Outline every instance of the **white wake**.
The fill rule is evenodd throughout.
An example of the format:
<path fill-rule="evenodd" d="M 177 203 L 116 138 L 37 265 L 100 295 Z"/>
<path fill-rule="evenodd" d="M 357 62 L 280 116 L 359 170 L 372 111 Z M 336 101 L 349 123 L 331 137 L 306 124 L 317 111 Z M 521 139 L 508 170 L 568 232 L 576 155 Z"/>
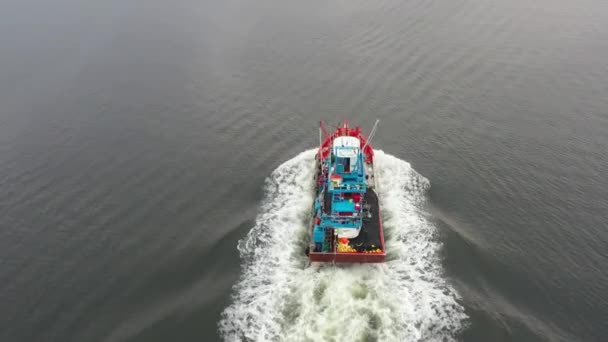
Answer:
<path fill-rule="evenodd" d="M 228 341 L 452 341 L 467 319 L 462 306 L 457 301 L 458 295 L 443 277 L 438 252 L 441 246 L 436 237 L 436 228 L 427 220 L 421 204 L 429 185 L 429 181 L 414 171 L 408 162 L 376 150 L 375 165 L 377 185 L 386 240 L 387 260 L 386 264 L 346 265 L 342 266 L 326 265 L 309 266 L 303 252 L 306 247 L 313 193 L 314 149 L 303 153 L 279 166 L 267 180 L 265 199 L 255 225 L 238 246 L 243 262 L 243 274 L 234 289 L 232 304 L 224 310 L 219 326 L 222 337 Z"/>

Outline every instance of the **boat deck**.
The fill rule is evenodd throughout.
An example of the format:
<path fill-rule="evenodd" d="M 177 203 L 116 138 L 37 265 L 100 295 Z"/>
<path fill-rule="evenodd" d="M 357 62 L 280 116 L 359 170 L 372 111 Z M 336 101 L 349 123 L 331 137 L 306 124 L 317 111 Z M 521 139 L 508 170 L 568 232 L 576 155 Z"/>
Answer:
<path fill-rule="evenodd" d="M 309 252 L 310 261 L 317 262 L 361 263 L 371 263 L 384 262 L 385 256 L 383 236 L 378 197 L 373 189 L 368 188 L 363 198 L 363 224 L 359 236 L 350 240 L 351 245 L 358 251 L 345 253 L 337 252 Z M 381 253 L 374 253 L 370 252 L 381 248 Z M 331 203 L 331 199 L 325 196 L 324 200 Z"/>
<path fill-rule="evenodd" d="M 363 224 L 359 235 L 355 238 L 350 240 L 353 247 L 359 252 L 380 248 L 382 248 L 382 240 L 380 232 L 381 227 L 380 222 L 379 207 L 378 198 L 376 194 L 372 189 L 368 189 L 363 198 L 363 205 L 364 209 Z"/>

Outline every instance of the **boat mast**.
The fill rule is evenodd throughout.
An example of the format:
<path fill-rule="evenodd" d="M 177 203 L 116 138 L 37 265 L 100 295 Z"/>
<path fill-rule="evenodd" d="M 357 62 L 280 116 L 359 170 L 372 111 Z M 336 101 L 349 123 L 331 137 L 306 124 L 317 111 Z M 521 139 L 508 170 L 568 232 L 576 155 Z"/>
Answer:
<path fill-rule="evenodd" d="M 319 156 L 319 160 L 322 160 L 323 154 L 323 150 L 322 152 L 323 146 L 323 136 L 328 136 L 328 134 L 323 124 L 323 120 L 319 121 L 319 153 L 318 151 Z"/>
<path fill-rule="evenodd" d="M 318 148 L 321 148 L 322 144 L 322 121 L 320 121 L 319 130 L 319 145 L 320 147 Z"/>
<path fill-rule="evenodd" d="M 371 131 L 365 144 L 361 150 L 364 151 L 368 144 L 370 143 L 374 136 L 377 129 L 377 127 L 379 123 L 379 119 L 377 119 Z"/>

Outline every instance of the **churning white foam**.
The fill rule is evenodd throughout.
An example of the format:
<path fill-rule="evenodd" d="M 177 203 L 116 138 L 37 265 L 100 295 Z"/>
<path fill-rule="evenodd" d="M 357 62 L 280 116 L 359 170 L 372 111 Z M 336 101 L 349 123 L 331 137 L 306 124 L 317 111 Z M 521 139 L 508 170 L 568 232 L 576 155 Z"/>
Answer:
<path fill-rule="evenodd" d="M 408 163 L 381 151 L 376 151 L 375 164 L 377 187 L 386 238 L 387 262 L 383 264 L 343 265 L 308 265 L 308 260 L 303 251 L 306 246 L 313 196 L 314 149 L 303 153 L 279 166 L 267 180 L 265 200 L 255 225 L 238 246 L 243 262 L 243 275 L 233 290 L 232 304 L 224 310 L 219 326 L 222 337 L 228 341 L 452 341 L 467 319 L 462 306 L 457 302 L 458 295 L 442 276 L 441 264 L 438 253 L 441 246 L 436 237 L 436 228 L 428 221 L 421 205 L 429 185 L 429 181 L 414 171 Z"/>

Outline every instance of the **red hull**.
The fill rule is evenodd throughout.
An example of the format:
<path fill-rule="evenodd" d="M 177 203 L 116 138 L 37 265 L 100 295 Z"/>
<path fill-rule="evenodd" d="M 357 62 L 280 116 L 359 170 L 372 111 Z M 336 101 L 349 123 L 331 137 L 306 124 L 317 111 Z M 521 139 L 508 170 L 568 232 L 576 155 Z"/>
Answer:
<path fill-rule="evenodd" d="M 331 148 L 331 144 L 336 137 L 344 136 L 348 136 L 357 137 L 361 141 L 361 145 L 364 146 L 363 152 L 365 155 L 365 162 L 372 162 L 374 154 L 372 145 L 368 143 L 367 138 L 363 135 L 361 130 L 358 126 L 354 128 L 348 127 L 348 124 L 345 120 L 344 126 L 338 127 L 333 133 L 326 135 L 325 139 L 322 142 L 316 157 L 320 160 L 327 157 Z"/>
<path fill-rule="evenodd" d="M 381 263 L 385 261 L 385 253 L 334 253 L 320 253 L 310 252 L 309 258 L 311 262 L 325 262 L 348 263 Z"/>

